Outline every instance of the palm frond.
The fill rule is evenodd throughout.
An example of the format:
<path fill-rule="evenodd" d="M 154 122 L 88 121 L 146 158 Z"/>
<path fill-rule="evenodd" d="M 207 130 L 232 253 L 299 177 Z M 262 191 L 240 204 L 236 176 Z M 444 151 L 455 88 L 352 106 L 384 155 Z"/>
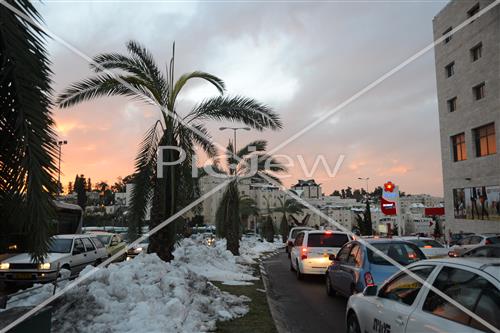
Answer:
<path fill-rule="evenodd" d="M 151 104 L 156 100 L 156 96 L 153 96 L 147 82 L 142 81 L 134 76 L 118 76 L 118 78 L 108 74 L 104 74 L 91 78 L 85 79 L 71 85 L 62 93 L 58 97 L 56 101 L 59 107 L 66 108 L 82 102 L 91 100 L 95 98 L 105 96 L 122 95 L 145 101 Z M 123 84 L 121 80 L 127 83 L 128 86 Z"/>
<path fill-rule="evenodd" d="M 166 105 L 168 98 L 169 85 L 166 79 L 158 67 L 151 52 L 146 48 L 136 41 L 131 41 L 127 42 L 127 48 L 130 53 L 136 58 L 141 65 L 142 70 L 150 77 L 150 82 L 154 87 L 154 92 L 156 96 L 158 101 L 161 101 L 159 105 Z"/>
<path fill-rule="evenodd" d="M 211 74 L 205 72 L 199 71 L 194 71 L 194 72 L 183 74 L 176 82 L 170 96 L 169 101 L 170 102 L 169 107 L 170 110 L 173 110 L 176 99 L 178 95 L 182 89 L 189 80 L 197 78 L 202 79 L 207 81 L 216 87 L 220 94 L 223 94 L 225 90 L 225 85 L 223 81 L 219 78 Z"/>
<path fill-rule="evenodd" d="M 131 194 L 130 216 L 130 220 L 132 227 L 141 225 L 147 210 L 151 198 L 153 193 L 153 187 L 155 183 L 156 171 L 157 151 L 161 138 L 161 131 L 159 131 L 159 121 L 157 121 L 146 133 L 140 145 L 138 154 L 135 160 L 135 170 L 133 180 L 134 185 Z"/>
<path fill-rule="evenodd" d="M 50 101 L 52 93 L 50 76 L 52 74 L 44 43 L 45 35 L 39 28 L 16 14 L 4 6 L 0 6 L 0 110 L 0 184 L 0 218 L 2 222 L 2 236 L 7 236 L 3 230 L 14 230 L 23 236 L 27 250 L 35 260 L 40 261 L 46 253 L 50 231 L 50 222 L 55 215 L 52 201 L 57 186 L 54 176 L 58 170 L 54 163 L 57 152 Z M 40 22 L 40 15 L 29 0 L 8 1 L 10 5 L 37 22 Z"/>
<path fill-rule="evenodd" d="M 238 96 L 232 97 L 219 96 L 207 100 L 195 107 L 186 117 L 187 121 L 200 120 L 207 120 L 228 121 L 241 122 L 248 126 L 258 130 L 262 130 L 268 128 L 274 130 L 282 128 L 282 123 L 278 114 L 265 105 L 260 103 L 253 99 Z"/>
<path fill-rule="evenodd" d="M 267 148 L 267 141 L 265 140 L 257 140 L 247 144 L 237 152 L 237 156 L 241 159 L 250 154 L 253 152 L 265 151 Z"/>

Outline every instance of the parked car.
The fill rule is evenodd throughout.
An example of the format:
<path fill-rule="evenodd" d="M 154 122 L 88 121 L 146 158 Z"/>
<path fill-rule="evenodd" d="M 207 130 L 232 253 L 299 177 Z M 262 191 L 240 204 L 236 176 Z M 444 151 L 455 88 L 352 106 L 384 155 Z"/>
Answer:
<path fill-rule="evenodd" d="M 480 234 L 468 236 L 458 241 L 457 244 L 451 247 L 449 253 L 450 256 L 460 256 L 467 251 L 471 249 L 481 245 L 498 244 L 500 243 L 500 236 L 493 234 Z"/>
<path fill-rule="evenodd" d="M 310 230 L 315 230 L 315 229 L 308 227 L 294 227 L 290 229 L 289 234 L 287 240 L 287 245 L 285 249 L 286 253 L 290 254 L 292 248 L 296 237 L 299 232 Z"/>
<path fill-rule="evenodd" d="M 451 246 L 456 245 L 458 241 L 459 241 L 464 238 L 467 237 L 474 235 L 474 233 L 455 233 L 457 234 L 452 234 L 449 244 Z"/>
<path fill-rule="evenodd" d="M 347 331 L 352 333 L 373 332 L 409 333 L 434 332 L 490 332 L 494 330 L 483 326 L 483 320 L 500 331 L 500 317 L 497 312 L 500 307 L 500 267 L 497 259 L 477 258 L 469 258 L 424 260 L 408 266 L 408 270 L 421 279 L 420 280 L 405 272 L 399 272 L 395 274 L 385 283 L 381 285 L 371 285 L 362 292 L 349 298 L 346 314 Z M 455 304 L 443 298 L 428 287 L 431 285 L 440 291 L 478 316 L 481 320 L 479 321 L 457 308 Z M 422 284 L 422 279 L 429 284 Z"/>
<path fill-rule="evenodd" d="M 419 247 L 426 257 L 428 259 L 447 257 L 450 250 L 442 244 L 435 240 L 431 238 L 427 237 L 419 237 L 406 236 L 398 238 L 413 243 Z"/>
<path fill-rule="evenodd" d="M 86 265 L 98 265 L 107 258 L 107 253 L 103 244 L 96 238 L 89 235 L 74 234 L 68 235 L 58 235 L 50 238 L 48 252 L 42 263 L 37 263 L 33 262 L 29 253 L 21 253 L 8 258 L 0 263 L 0 280 L 9 283 L 21 283 L 44 282 L 53 280 L 58 277 L 58 269 L 66 269 L 71 271 L 71 275 L 77 275 Z"/>
<path fill-rule="evenodd" d="M 332 257 L 333 261 L 326 272 L 326 277 L 325 281 L 327 294 L 334 297 L 337 293 L 348 297 L 353 294 L 363 291 L 366 286 L 382 283 L 399 269 L 376 252 L 372 251 L 366 244 L 368 244 L 372 246 L 400 264 L 404 266 L 426 258 L 422 252 L 415 244 L 397 239 L 364 239 L 364 242 L 357 240 L 351 242 L 343 246 L 336 257 Z"/>
<path fill-rule="evenodd" d="M 119 252 L 125 249 L 126 245 L 125 241 L 123 241 L 119 235 L 113 233 L 93 231 L 95 232 L 88 233 L 97 238 L 103 243 L 106 248 L 107 254 L 109 258 L 118 252 Z M 123 251 L 123 255 L 120 256 L 117 261 L 123 260 L 127 257 L 126 251 Z"/>
<path fill-rule="evenodd" d="M 330 256 L 336 254 L 343 245 L 351 240 L 351 236 L 346 232 L 326 230 L 311 230 L 299 232 L 295 238 L 294 245 L 291 250 L 290 259 L 290 269 L 296 272 L 297 278 L 301 279 L 304 274 L 318 274 L 323 275 L 331 262 Z"/>
<path fill-rule="evenodd" d="M 146 254 L 149 244 L 149 237 L 147 237 L 140 243 L 134 246 L 129 248 L 127 251 L 127 256 L 126 260 L 129 260 L 133 258 L 139 254 L 143 252 L 145 252 Z"/>
<path fill-rule="evenodd" d="M 492 245 L 487 245 L 479 246 L 470 250 L 467 251 L 460 256 L 462 257 L 479 257 L 496 258 L 500 258 L 500 244 L 490 244 Z"/>

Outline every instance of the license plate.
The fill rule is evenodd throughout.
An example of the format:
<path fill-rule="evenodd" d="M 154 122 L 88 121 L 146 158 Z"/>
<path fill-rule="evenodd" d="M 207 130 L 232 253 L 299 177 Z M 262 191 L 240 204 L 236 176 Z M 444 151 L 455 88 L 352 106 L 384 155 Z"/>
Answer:
<path fill-rule="evenodd" d="M 16 273 L 15 276 L 16 279 L 30 279 L 32 278 L 32 274 L 30 273 Z"/>

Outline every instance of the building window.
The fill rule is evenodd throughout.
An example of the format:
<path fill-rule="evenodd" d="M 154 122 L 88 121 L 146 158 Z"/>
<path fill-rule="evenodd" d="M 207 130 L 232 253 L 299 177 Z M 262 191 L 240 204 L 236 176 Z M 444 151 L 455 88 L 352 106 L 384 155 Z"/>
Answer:
<path fill-rule="evenodd" d="M 483 82 L 473 87 L 473 92 L 475 100 L 479 100 L 484 98 L 485 96 L 485 83 Z"/>
<path fill-rule="evenodd" d="M 470 50 L 471 58 L 472 62 L 474 62 L 481 58 L 482 56 L 482 43 L 479 43 Z"/>
<path fill-rule="evenodd" d="M 449 112 L 453 112 L 456 111 L 457 105 L 457 97 L 453 97 L 447 101 L 448 110 Z"/>
<path fill-rule="evenodd" d="M 479 12 L 480 8 L 480 6 L 478 2 L 477 4 L 472 7 L 467 13 L 469 18 L 475 15 Z"/>
<path fill-rule="evenodd" d="M 452 37 L 451 33 L 450 35 L 445 38 L 444 43 L 445 44 L 449 43 L 451 41 Z M 447 34 L 452 31 L 452 27 L 450 27 L 443 32 L 443 36 Z"/>
<path fill-rule="evenodd" d="M 455 162 L 458 161 L 462 161 L 467 159 L 465 140 L 465 133 L 461 133 L 451 137 L 453 150 L 453 158 Z"/>
<path fill-rule="evenodd" d="M 487 125 L 474 129 L 474 134 L 476 149 L 476 156 L 479 157 L 495 154 L 496 152 L 496 142 L 495 127 L 494 123 L 492 123 Z"/>
<path fill-rule="evenodd" d="M 447 77 L 452 77 L 450 76 L 454 75 L 454 65 L 455 65 L 453 61 L 452 63 L 451 63 L 446 66 L 445 67 L 445 72 Z"/>

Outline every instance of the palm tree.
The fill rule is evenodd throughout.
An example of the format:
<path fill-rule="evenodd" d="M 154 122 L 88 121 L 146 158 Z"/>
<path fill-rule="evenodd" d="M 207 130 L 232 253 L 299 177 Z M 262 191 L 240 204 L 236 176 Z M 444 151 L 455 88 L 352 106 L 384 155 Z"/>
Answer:
<path fill-rule="evenodd" d="M 288 169 L 272 157 L 264 152 L 267 147 L 267 141 L 263 140 L 258 140 L 249 143 L 237 152 L 234 150 L 232 142 L 230 141 L 227 148 L 228 152 L 233 152 L 233 154 L 228 154 L 226 162 L 228 167 L 227 173 L 232 179 L 225 191 L 216 213 L 218 235 L 226 238 L 227 242 L 227 250 L 231 251 L 234 255 L 239 255 L 239 234 L 241 217 L 240 210 L 240 202 L 241 202 L 238 185 L 242 178 L 250 176 L 249 173 L 258 172 L 272 178 L 278 182 L 281 181 L 271 173 L 278 172 L 284 172 Z"/>
<path fill-rule="evenodd" d="M 157 107 L 160 113 L 160 120 L 156 121 L 143 137 L 135 162 L 134 187 L 132 192 L 130 216 L 136 226 L 140 226 L 145 216 L 148 205 L 152 200 L 150 227 L 155 227 L 196 196 L 196 180 L 191 175 L 191 162 L 193 158 L 195 145 L 199 145 L 210 157 L 214 157 L 217 151 L 203 122 L 211 120 L 225 120 L 241 122 L 258 130 L 262 130 L 266 128 L 279 129 L 282 125 L 278 115 L 266 106 L 252 99 L 241 97 L 228 97 L 222 96 L 225 90 L 224 82 L 219 78 L 211 74 L 199 71 L 183 74 L 175 82 L 174 77 L 175 43 L 172 57 L 164 73 L 156 64 L 151 53 L 137 42 L 131 40 L 127 45 L 128 55 L 113 53 L 100 54 L 94 57 L 91 67 L 97 74 L 93 77 L 73 84 L 58 97 L 58 105 L 63 108 L 103 96 L 120 95 L 143 101 Z M 222 95 L 205 100 L 184 115 L 177 111 L 176 102 L 181 91 L 191 79 L 201 79 L 213 85 Z M 171 223 L 151 237 L 148 251 L 156 253 L 167 262 L 172 258 L 172 252 L 175 239 L 175 223 Z M 170 165 L 163 168 L 163 178 L 158 178 L 156 168 L 158 146 L 174 146 L 182 148 L 186 154 L 186 159 L 179 165 Z M 173 164 L 178 160 L 179 152 L 169 148 L 163 156 L 163 162 L 169 162 Z M 109 70 L 117 70 L 119 74 L 113 74 Z"/>
<path fill-rule="evenodd" d="M 283 241 L 285 244 L 289 232 L 289 228 L 287 214 L 300 214 L 306 208 L 296 200 L 292 198 L 278 198 L 280 205 L 272 210 L 275 212 L 282 213 L 282 220 L 280 224 L 280 232 L 282 236 Z"/>
<path fill-rule="evenodd" d="M 27 20 L 17 15 L 5 6 L 11 6 L 35 22 L 40 22 L 42 18 L 29 0 L 6 1 L 0 5 L 0 111 L 0 195 L 0 217 L 2 228 L 0 243 L 0 247 L 14 237 L 19 237 L 24 249 L 31 253 L 34 260 L 41 261 L 47 250 L 50 233 L 50 221 L 54 218 L 53 196 L 57 189 L 57 182 L 53 176 L 58 172 L 54 162 L 57 155 L 56 137 L 54 131 L 54 123 L 50 109 L 52 93 L 49 64 L 45 47 L 45 34 Z"/>

